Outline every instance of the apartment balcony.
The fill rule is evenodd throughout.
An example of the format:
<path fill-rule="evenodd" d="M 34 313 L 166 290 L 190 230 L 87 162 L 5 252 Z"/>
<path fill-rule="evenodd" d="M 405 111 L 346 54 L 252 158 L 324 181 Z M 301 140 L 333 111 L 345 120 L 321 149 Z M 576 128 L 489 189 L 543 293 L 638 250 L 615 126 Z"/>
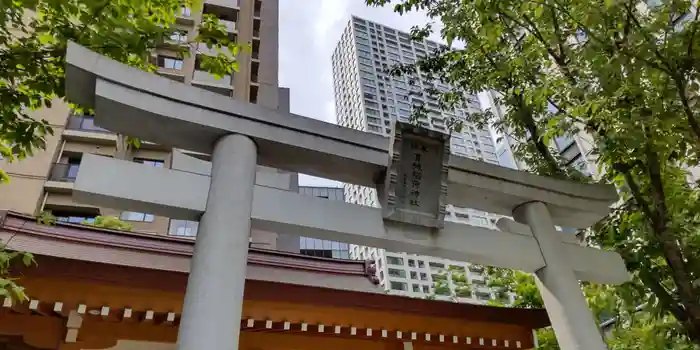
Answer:
<path fill-rule="evenodd" d="M 93 132 L 106 133 L 112 133 L 108 130 L 95 125 L 94 122 L 94 116 L 84 116 L 74 115 L 69 117 L 69 119 L 66 128 L 72 130 L 77 130 Z"/>
<path fill-rule="evenodd" d="M 68 193 L 72 192 L 73 184 L 76 180 L 79 168 L 80 165 L 75 163 L 55 163 L 52 167 L 46 182 L 45 181 L 44 188 L 48 191 L 62 193 Z"/>
<path fill-rule="evenodd" d="M 185 76 L 183 71 L 182 68 L 170 68 L 159 66 L 157 71 L 157 75 L 158 74 L 169 79 L 180 82 L 184 82 L 185 80 Z"/>
<path fill-rule="evenodd" d="M 261 15 L 261 8 L 262 4 L 261 1 L 257 0 L 255 0 L 254 5 L 254 17 L 255 17 L 259 18 Z"/>
<path fill-rule="evenodd" d="M 205 71 L 199 70 L 195 70 L 193 76 L 193 85 L 196 81 L 196 83 L 216 85 L 225 86 L 231 87 L 232 79 L 231 75 L 226 75 L 220 78 L 218 78 L 212 74 Z"/>
<path fill-rule="evenodd" d="M 72 223 L 77 224 L 81 224 L 85 221 L 90 221 L 95 217 L 103 214 L 101 208 L 87 205 L 74 201 L 72 195 L 72 191 L 59 191 L 47 189 L 42 210 L 51 211 L 57 217 L 57 221 Z"/>
<path fill-rule="evenodd" d="M 190 25 L 194 24 L 194 14 L 192 9 L 187 7 L 182 7 L 176 15 L 177 15 L 176 20 L 177 23 L 181 24 Z"/>
<path fill-rule="evenodd" d="M 469 264 L 469 270 L 473 272 L 479 273 L 483 273 L 485 270 L 484 266 L 475 264 L 471 264 L 470 266 Z"/>
<path fill-rule="evenodd" d="M 232 79 L 232 75 L 226 75 L 218 79 L 213 75 L 207 72 L 199 70 L 195 70 L 193 76 L 192 85 L 217 93 L 229 96 L 233 93 Z"/>
<path fill-rule="evenodd" d="M 79 142 L 112 145 L 116 142 L 117 138 L 116 134 L 95 125 L 93 116 L 84 116 L 74 115 L 69 117 L 68 121 L 62 135 L 65 140 Z"/>
<path fill-rule="evenodd" d="M 232 0 L 204 0 L 205 6 L 214 6 L 223 9 L 236 9 L 236 10 L 240 9 L 240 0 L 230 1 Z M 205 9 L 205 13 L 212 13 L 212 11 L 206 11 Z"/>
<path fill-rule="evenodd" d="M 220 23 L 225 25 L 226 28 L 228 33 L 237 33 L 238 29 L 237 28 L 237 22 L 228 20 L 220 19 Z"/>
<path fill-rule="evenodd" d="M 488 285 L 487 284 L 486 278 L 483 276 L 476 275 L 472 275 L 471 278 L 471 283 L 475 285 L 484 286 Z"/>
<path fill-rule="evenodd" d="M 254 39 L 252 43 L 252 51 L 251 55 L 252 59 L 257 60 L 259 60 L 260 46 L 260 40 Z"/>
<path fill-rule="evenodd" d="M 253 37 L 258 39 L 260 38 L 260 34 L 261 20 L 259 19 L 254 19 L 253 22 Z"/>
<path fill-rule="evenodd" d="M 221 23 L 225 25 L 229 33 L 237 33 L 237 22 L 240 10 L 239 1 L 223 0 L 205 0 L 203 8 L 203 14 L 208 15 L 212 15 L 218 18 Z"/>
<path fill-rule="evenodd" d="M 223 49 L 211 48 L 207 47 L 207 45 L 202 43 L 199 43 L 197 47 L 197 54 L 201 54 L 209 56 L 218 56 L 219 53 L 223 53 L 233 58 L 233 56 L 228 49 L 222 48 Z"/>

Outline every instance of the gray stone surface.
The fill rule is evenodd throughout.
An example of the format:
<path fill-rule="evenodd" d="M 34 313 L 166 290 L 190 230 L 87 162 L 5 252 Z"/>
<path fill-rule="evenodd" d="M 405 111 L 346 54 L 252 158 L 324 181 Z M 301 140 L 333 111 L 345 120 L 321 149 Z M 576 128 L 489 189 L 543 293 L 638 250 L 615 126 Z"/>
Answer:
<path fill-rule="evenodd" d="M 256 147 L 253 141 L 242 135 L 229 135 L 218 141 L 214 149 L 211 182 L 206 203 L 206 211 L 202 217 L 195 245 L 178 335 L 177 350 L 224 349 L 238 349 L 238 344 L 247 264 L 248 248 L 254 187 L 256 174 Z"/>
<path fill-rule="evenodd" d="M 567 350 L 602 350 L 607 349 L 592 314 L 584 298 L 579 281 L 572 268 L 571 261 L 558 236 L 546 205 L 540 202 L 531 202 L 518 207 L 513 214 L 514 218 L 518 221 L 529 225 L 535 237 L 538 241 L 546 266 L 536 272 L 536 281 L 546 307 L 560 347 Z"/>

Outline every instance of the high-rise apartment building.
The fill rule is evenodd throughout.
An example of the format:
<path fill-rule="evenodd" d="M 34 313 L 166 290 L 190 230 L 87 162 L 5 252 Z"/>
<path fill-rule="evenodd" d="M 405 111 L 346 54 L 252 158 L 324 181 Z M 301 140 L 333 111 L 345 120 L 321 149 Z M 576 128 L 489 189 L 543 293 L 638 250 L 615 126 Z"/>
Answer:
<path fill-rule="evenodd" d="M 336 111 L 338 124 L 347 127 L 387 136 L 391 135 L 393 120 L 409 121 L 413 105 L 423 105 L 427 111 L 427 116 L 419 118 L 417 122 L 423 126 L 440 131 L 449 132 L 447 122 L 451 119 L 461 119 L 465 125 L 460 133 L 453 132 L 451 139 L 451 150 L 453 154 L 498 164 L 498 159 L 490 130 L 468 122 L 466 117 L 469 113 L 482 111 L 477 95 L 471 95 L 467 97 L 468 104 L 462 108 L 457 108 L 451 111 L 441 111 L 436 100 L 425 92 L 429 86 L 445 91 L 450 87 L 437 81 L 429 81 L 424 73 L 412 86 L 405 77 L 393 77 L 385 71 L 393 65 L 400 63 L 414 63 L 417 58 L 426 56 L 441 45 L 431 41 L 417 42 L 411 41 L 410 34 L 356 17 L 352 17 L 342 34 L 332 56 Z M 346 184 L 346 200 L 365 205 L 377 205 L 376 196 L 373 189 Z"/>
<path fill-rule="evenodd" d="M 393 65 L 400 63 L 414 63 L 417 58 L 426 56 L 442 45 L 431 41 L 416 42 L 411 39 L 409 34 L 377 23 L 353 16 L 347 24 L 333 53 L 332 60 L 337 121 L 339 125 L 390 137 L 394 120 L 409 121 L 413 106 L 423 105 L 428 114 L 415 121 L 422 126 L 444 132 L 449 132 L 448 120 L 459 119 L 465 123 L 461 132 L 453 132 L 450 143 L 453 154 L 498 164 L 498 158 L 491 133 L 488 128 L 481 128 L 465 119 L 469 113 L 482 111 L 477 95 L 467 96 L 467 105 L 448 111 L 441 111 L 437 101 L 425 92 L 430 86 L 447 92 L 450 87 L 438 81 L 430 81 L 427 76 L 419 71 L 419 78 L 411 85 L 406 77 L 393 77 L 385 71 Z M 371 247 L 351 246 L 350 252 L 351 258 L 375 260 L 380 281 L 388 292 L 418 297 L 434 295 L 438 298 L 455 298 L 459 301 L 482 302 L 498 297 L 484 285 L 483 268 L 473 267 L 466 263 L 437 258 L 390 252 Z M 474 210 L 447 206 L 446 219 L 480 226 L 493 227 L 496 221 L 496 216 Z M 375 189 L 349 184 L 344 185 L 346 201 L 363 205 L 378 206 Z M 452 277 L 451 270 L 463 270 L 460 276 L 466 277 L 471 284 L 479 286 L 473 293 L 466 293 Z"/>
<path fill-rule="evenodd" d="M 278 0 L 203 0 L 198 9 L 182 8 L 170 41 L 152 52 L 152 59 L 159 67 L 158 74 L 183 83 L 202 88 L 239 100 L 257 103 L 268 107 L 287 111 L 289 107 L 289 91 L 278 87 Z M 116 150 L 117 135 L 95 126 L 93 117 L 73 114 L 66 103 L 57 100 L 51 108 L 36 111 L 35 117 L 48 120 L 56 133 L 46 137 L 46 149 L 27 159 L 9 164 L 0 160 L 0 166 L 10 175 L 11 183 L 0 185 L 0 209 L 8 209 L 24 213 L 35 214 L 49 210 L 61 221 L 76 223 L 92 220 L 96 216 L 117 216 L 133 225 L 133 231 L 184 236 L 191 236 L 196 233 L 197 223 L 183 220 L 174 220 L 145 213 L 121 211 L 84 205 L 73 201 L 71 194 L 83 154 L 90 153 L 114 157 Z M 213 53 L 202 44 L 193 54 L 183 59 L 177 57 L 169 47 L 194 39 L 203 14 L 212 14 L 218 17 L 226 27 L 230 36 L 242 44 L 251 43 L 252 51 L 243 50 L 238 57 L 240 72 L 218 79 L 199 69 L 199 63 L 201 56 Z M 160 145 L 143 142 L 140 148 L 130 151 L 126 159 L 145 164 L 143 166 L 172 167 L 173 151 Z M 296 176 L 290 176 L 290 189 L 296 190 Z M 278 172 L 267 168 L 260 171 Z M 207 159 L 207 155 L 195 155 Z"/>

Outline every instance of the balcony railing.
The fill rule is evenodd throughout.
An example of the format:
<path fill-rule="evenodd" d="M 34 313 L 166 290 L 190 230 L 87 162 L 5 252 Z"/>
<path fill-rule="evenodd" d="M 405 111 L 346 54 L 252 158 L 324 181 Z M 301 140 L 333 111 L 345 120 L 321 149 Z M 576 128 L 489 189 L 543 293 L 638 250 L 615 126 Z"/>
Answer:
<path fill-rule="evenodd" d="M 220 23 L 224 24 L 227 30 L 227 32 L 234 33 L 237 31 L 237 22 L 221 19 L 220 18 Z"/>
<path fill-rule="evenodd" d="M 82 116 L 74 115 L 69 117 L 68 123 L 67 125 L 67 129 L 74 130 L 78 130 L 96 132 L 107 133 L 111 133 L 110 131 L 97 126 L 94 123 L 94 117 L 90 116 Z"/>
<path fill-rule="evenodd" d="M 195 70 L 193 74 L 193 80 L 196 82 L 201 82 L 225 86 L 231 86 L 232 78 L 230 75 L 225 75 L 218 79 L 213 75 L 205 71 Z"/>
<path fill-rule="evenodd" d="M 48 178 L 50 181 L 69 182 L 74 182 L 76 179 L 80 164 L 62 163 L 54 163 Z"/>

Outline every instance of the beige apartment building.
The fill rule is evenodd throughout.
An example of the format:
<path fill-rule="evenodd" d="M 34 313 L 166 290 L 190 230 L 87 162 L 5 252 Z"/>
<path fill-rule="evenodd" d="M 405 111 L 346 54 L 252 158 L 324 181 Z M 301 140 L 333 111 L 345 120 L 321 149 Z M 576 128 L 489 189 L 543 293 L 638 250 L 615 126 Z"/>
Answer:
<path fill-rule="evenodd" d="M 152 53 L 153 62 L 159 66 L 158 73 L 171 79 L 202 88 L 239 100 L 260 104 L 270 108 L 289 111 L 289 90 L 278 87 L 278 0 L 204 0 L 201 9 L 183 8 L 177 20 L 178 29 L 171 37 L 171 42 Z M 79 170 L 82 156 L 86 153 L 115 156 L 118 136 L 94 125 L 94 118 L 90 116 L 75 115 L 63 101 L 56 101 L 51 108 L 37 111 L 34 117 L 48 120 L 56 132 L 46 138 L 46 150 L 38 152 L 32 157 L 21 161 L 10 163 L 0 160 L 0 167 L 7 172 L 11 180 L 9 184 L 0 185 L 0 209 L 6 209 L 34 215 L 50 210 L 60 221 L 78 223 L 91 219 L 98 215 L 118 217 L 132 225 L 134 231 L 185 236 L 196 235 L 197 223 L 154 216 L 147 213 L 128 212 L 84 205 L 72 200 L 73 183 Z M 239 55 L 240 72 L 218 79 L 199 69 L 199 57 L 213 53 L 203 45 L 195 50 L 194 54 L 182 60 L 168 50 L 168 45 L 177 45 L 196 38 L 195 29 L 204 14 L 212 14 L 218 17 L 228 30 L 231 37 L 244 44 L 249 42 L 253 52 L 245 50 Z M 145 165 L 170 168 L 174 151 L 155 144 L 142 142 L 141 147 L 130 151 L 126 158 Z M 296 176 L 290 176 L 290 186 L 296 186 Z M 206 159 L 207 155 L 198 154 L 197 157 Z M 262 246 L 273 244 L 269 242 Z"/>

